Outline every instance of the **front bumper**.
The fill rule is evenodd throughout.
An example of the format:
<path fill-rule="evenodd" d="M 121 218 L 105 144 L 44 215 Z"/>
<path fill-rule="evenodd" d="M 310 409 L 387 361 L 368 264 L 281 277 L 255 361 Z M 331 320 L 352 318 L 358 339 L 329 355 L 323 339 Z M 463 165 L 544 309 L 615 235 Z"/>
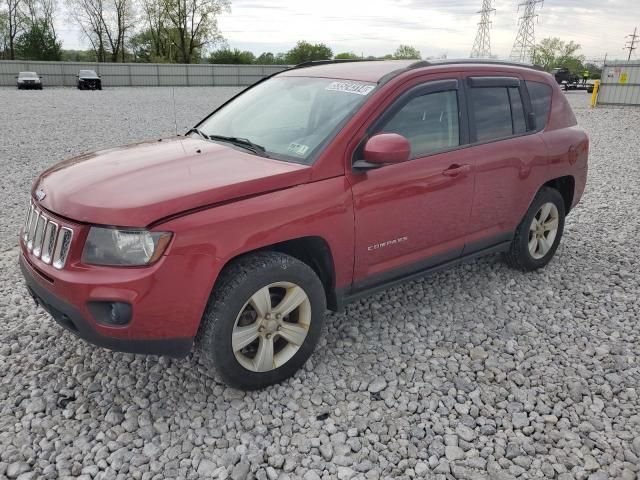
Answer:
<path fill-rule="evenodd" d="M 44 279 L 39 279 L 40 275 L 21 253 L 20 260 L 20 266 L 29 292 L 33 299 L 49 313 L 57 323 L 75 335 L 92 344 L 112 350 L 131 353 L 165 355 L 180 358 L 185 356 L 190 352 L 193 342 L 193 337 L 164 338 L 160 339 L 143 339 L 119 338 L 106 335 L 97 331 L 89 320 L 74 306 L 56 295 L 43 286 Z"/>

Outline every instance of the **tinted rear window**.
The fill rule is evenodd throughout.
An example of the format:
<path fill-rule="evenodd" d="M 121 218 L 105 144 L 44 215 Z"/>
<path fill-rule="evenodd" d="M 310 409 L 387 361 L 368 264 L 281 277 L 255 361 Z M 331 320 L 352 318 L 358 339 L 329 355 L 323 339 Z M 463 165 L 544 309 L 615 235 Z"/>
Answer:
<path fill-rule="evenodd" d="M 534 113 L 536 117 L 536 129 L 539 130 L 543 129 L 546 125 L 548 119 L 551 106 L 552 90 L 551 86 L 544 83 L 532 81 L 526 81 L 526 83 Z"/>
<path fill-rule="evenodd" d="M 472 89 L 472 101 L 476 131 L 477 141 L 481 142 L 511 136 L 513 132 L 511 109 L 510 101 L 507 88 L 503 87 L 480 87 Z"/>
<path fill-rule="evenodd" d="M 509 87 L 509 94 L 511 102 L 512 115 L 513 121 L 513 133 L 518 134 L 526 132 L 527 129 L 524 109 L 519 89 L 516 87 Z"/>

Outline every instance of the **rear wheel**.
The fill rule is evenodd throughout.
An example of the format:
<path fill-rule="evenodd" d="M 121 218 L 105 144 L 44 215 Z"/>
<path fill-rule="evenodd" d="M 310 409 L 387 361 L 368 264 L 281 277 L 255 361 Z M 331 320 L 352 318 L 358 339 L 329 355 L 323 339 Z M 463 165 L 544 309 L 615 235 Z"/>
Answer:
<path fill-rule="evenodd" d="M 564 230 L 565 214 L 564 199 L 558 191 L 549 187 L 543 187 L 535 197 L 526 215 L 517 229 L 509 250 L 506 255 L 507 263 L 513 267 L 525 271 L 532 271 L 546 266 L 552 259 L 558 247 Z"/>
<path fill-rule="evenodd" d="M 204 316 L 198 340 L 198 346 L 205 364 L 226 383 L 233 387 L 251 390 L 278 383 L 294 374 L 306 361 L 312 353 L 322 332 L 326 303 L 324 290 L 321 281 L 310 267 L 293 257 L 277 252 L 261 252 L 241 258 L 226 268 L 217 283 Z"/>

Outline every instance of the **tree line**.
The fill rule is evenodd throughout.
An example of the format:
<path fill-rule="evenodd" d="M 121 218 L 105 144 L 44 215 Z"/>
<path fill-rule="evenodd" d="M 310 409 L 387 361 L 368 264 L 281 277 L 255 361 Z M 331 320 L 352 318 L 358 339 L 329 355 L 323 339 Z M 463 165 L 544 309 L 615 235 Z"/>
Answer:
<path fill-rule="evenodd" d="M 301 41 L 288 51 L 280 53 L 265 52 L 256 56 L 252 52 L 229 48 L 219 30 L 217 21 L 220 14 L 230 11 L 230 0 L 62 0 L 65 4 L 64 13 L 58 0 L 0 0 L 0 59 L 92 61 L 103 62 L 201 63 L 254 64 L 295 64 L 313 60 L 334 59 L 333 51 L 326 44 Z M 62 43 L 54 25 L 55 15 L 63 13 L 68 16 L 67 21 L 78 26 L 90 50 L 62 50 Z M 411 46 L 400 46 L 395 53 L 382 58 L 420 58 L 420 52 Z M 351 51 L 336 54 L 335 58 L 361 58 Z"/>
<path fill-rule="evenodd" d="M 34 60 L 76 60 L 106 62 L 149 61 L 191 63 L 200 61 L 203 54 L 207 49 L 223 40 L 218 28 L 217 19 L 220 14 L 230 9 L 230 0 L 64 0 L 69 22 L 78 26 L 86 42 L 91 48 L 87 51 L 63 51 L 61 41 L 54 27 L 53 19 L 62 7 L 56 0 L 0 0 L 0 58 Z"/>
<path fill-rule="evenodd" d="M 580 74 L 587 70 L 591 79 L 599 79 L 601 74 L 601 68 L 593 62 L 588 62 L 583 54 L 580 53 L 581 45 L 573 41 L 566 42 L 556 37 L 550 37 L 542 40 L 536 45 L 533 54 L 533 64 L 540 66 L 546 71 L 551 72 L 556 68 L 568 68 L 573 74 Z"/>

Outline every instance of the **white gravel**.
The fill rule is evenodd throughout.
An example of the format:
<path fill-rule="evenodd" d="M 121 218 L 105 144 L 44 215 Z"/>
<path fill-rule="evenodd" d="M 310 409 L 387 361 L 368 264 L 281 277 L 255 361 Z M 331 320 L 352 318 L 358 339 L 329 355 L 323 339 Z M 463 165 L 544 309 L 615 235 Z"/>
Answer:
<path fill-rule="evenodd" d="M 582 203 L 570 216 L 557 258 L 542 272 L 524 274 L 509 269 L 495 256 L 398 287 L 351 305 L 345 314 L 328 315 L 329 332 L 304 370 L 282 385 L 248 394 L 225 388 L 207 377 L 192 357 L 181 361 L 114 353 L 88 345 L 62 330 L 27 297 L 17 266 L 17 234 L 32 182 L 39 171 L 63 158 L 91 149 L 170 134 L 173 130 L 171 88 L 123 88 L 92 93 L 60 88 L 28 93 L 0 88 L 0 158 L 2 219 L 0 234 L 0 478 L 157 479 L 169 478 L 294 479 L 418 478 L 497 479 L 523 478 L 634 479 L 640 471 L 640 272 L 640 109 L 588 109 L 585 93 L 569 94 L 580 124 L 590 132 L 592 143 L 589 184 Z M 236 90 L 229 88 L 175 89 L 179 129 L 183 131 Z"/>

